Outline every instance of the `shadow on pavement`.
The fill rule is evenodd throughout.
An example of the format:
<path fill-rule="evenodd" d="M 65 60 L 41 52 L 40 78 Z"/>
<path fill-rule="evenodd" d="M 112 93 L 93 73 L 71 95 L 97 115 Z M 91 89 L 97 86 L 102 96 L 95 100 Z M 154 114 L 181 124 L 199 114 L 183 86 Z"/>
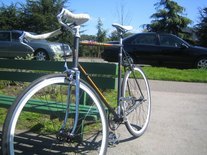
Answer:
<path fill-rule="evenodd" d="M 15 154 L 35 154 L 54 155 L 65 154 L 73 152 L 75 154 L 83 154 L 90 149 L 90 146 L 92 146 L 94 150 L 94 144 L 95 145 L 97 144 L 87 143 L 77 143 L 73 144 L 69 143 L 62 143 L 57 141 L 55 136 L 51 137 L 51 136 L 35 134 L 27 132 L 23 132 L 17 135 L 15 139 L 15 141 L 16 146 L 15 147 Z M 1 139 L 0 140 L 2 146 L 2 131 L 0 131 L 0 135 Z M 2 147 L 1 145 L 0 148 Z"/>

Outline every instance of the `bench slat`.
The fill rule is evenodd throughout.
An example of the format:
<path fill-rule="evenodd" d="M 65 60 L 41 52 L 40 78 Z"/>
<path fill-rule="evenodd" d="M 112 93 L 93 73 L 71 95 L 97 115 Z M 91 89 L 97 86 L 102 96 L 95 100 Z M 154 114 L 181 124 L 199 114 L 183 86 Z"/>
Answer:
<path fill-rule="evenodd" d="M 0 64 L 0 68 L 19 69 L 34 70 L 51 71 L 55 71 L 62 72 L 65 70 L 64 66 L 64 62 L 58 61 L 42 61 L 24 60 L 15 60 L 1 59 Z M 86 70 L 88 74 L 97 74 L 106 75 L 110 75 L 114 76 L 118 74 L 117 65 L 118 64 L 110 63 L 104 63 L 86 62 L 80 62 L 80 63 Z M 68 65 L 69 67 L 73 64 L 70 62 L 68 62 Z"/>
<path fill-rule="evenodd" d="M 31 82 L 44 75 L 46 75 L 46 73 L 34 73 L 18 72 L 12 72 L 4 71 L 0 71 L 0 79 L 3 80 L 17 81 L 26 82 Z M 112 77 L 91 77 L 97 85 L 99 88 L 104 89 L 113 89 L 117 88 L 117 79 Z M 80 77 L 83 78 L 84 80 L 84 77 Z"/>
<path fill-rule="evenodd" d="M 63 72 L 64 70 L 64 62 L 48 61 L 39 61 L 19 60 L 8 60 L 2 59 L 0 62 L 0 69 L 0 79 L 3 80 L 19 81 L 24 82 L 31 82 L 40 77 L 55 71 L 56 72 Z M 115 64 L 101 63 L 94 63 L 82 62 L 81 64 L 87 72 L 87 73 L 91 75 L 92 78 L 98 86 L 99 88 L 104 89 L 113 89 L 117 88 L 117 79 L 116 77 L 118 73 L 117 72 L 117 65 Z M 83 75 L 80 77 L 84 79 Z"/>
<path fill-rule="evenodd" d="M 52 114 L 52 112 L 61 112 L 61 110 L 64 117 L 64 112 L 66 108 L 66 105 L 62 103 L 48 102 L 47 102 L 40 100 L 32 100 L 28 102 L 24 108 L 24 111 L 35 112 L 46 114 Z M 90 108 L 92 107 L 85 105 L 81 105 L 80 103 L 79 108 L 79 114 L 83 116 L 84 116 L 87 114 L 90 118 L 92 117 L 97 119 L 97 117 L 98 111 L 94 108 Z M 9 108 L 14 101 L 16 97 L 3 95 L 0 95 L 0 106 L 5 108 Z M 73 116 L 74 116 L 75 112 L 75 104 L 71 104 L 70 107 L 70 115 Z M 90 113 L 88 113 L 89 107 L 90 109 Z M 47 106 L 44 105 L 48 104 L 47 105 Z"/>

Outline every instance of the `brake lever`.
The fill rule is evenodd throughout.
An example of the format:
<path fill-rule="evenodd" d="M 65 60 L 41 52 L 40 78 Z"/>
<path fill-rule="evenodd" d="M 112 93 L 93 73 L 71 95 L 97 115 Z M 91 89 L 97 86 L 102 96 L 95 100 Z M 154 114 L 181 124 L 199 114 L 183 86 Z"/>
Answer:
<path fill-rule="evenodd" d="M 30 46 L 27 44 L 29 41 L 29 40 L 25 38 L 25 33 L 24 30 L 22 34 L 19 38 L 20 43 L 32 50 L 33 53 L 34 51 L 34 49 Z M 26 42 L 27 43 L 25 43 L 25 42 Z"/>

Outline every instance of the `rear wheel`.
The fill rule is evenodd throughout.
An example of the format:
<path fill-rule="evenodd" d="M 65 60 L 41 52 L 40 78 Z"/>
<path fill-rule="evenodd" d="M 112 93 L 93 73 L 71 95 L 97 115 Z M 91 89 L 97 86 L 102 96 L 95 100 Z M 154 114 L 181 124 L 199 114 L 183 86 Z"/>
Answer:
<path fill-rule="evenodd" d="M 70 134 L 72 127 L 73 129 L 74 124 L 75 106 L 74 85 L 70 84 L 70 96 L 68 96 L 68 92 L 69 82 L 64 74 L 52 74 L 54 75 L 45 76 L 33 82 L 15 101 L 9 111 L 4 124 L 2 140 L 2 147 L 3 155 L 10 155 L 15 153 L 28 154 L 95 154 L 106 154 L 108 133 L 107 121 L 105 115 L 105 111 L 94 91 L 88 84 L 81 80 L 80 85 L 80 103 L 84 103 L 87 105 L 79 106 L 79 118 L 77 127 L 74 136 Z M 69 109 L 66 110 L 68 98 L 70 101 Z M 66 111 L 70 112 L 66 116 Z"/>
<path fill-rule="evenodd" d="M 151 109 L 151 96 L 148 82 L 143 72 L 140 68 L 134 66 L 133 70 L 130 70 L 126 72 L 124 78 L 122 86 L 122 94 L 124 98 L 124 102 L 122 104 L 122 109 L 124 109 L 125 113 L 124 113 L 126 121 L 125 124 L 128 130 L 133 136 L 138 137 L 142 135 L 145 131 L 147 128 L 150 119 Z"/>

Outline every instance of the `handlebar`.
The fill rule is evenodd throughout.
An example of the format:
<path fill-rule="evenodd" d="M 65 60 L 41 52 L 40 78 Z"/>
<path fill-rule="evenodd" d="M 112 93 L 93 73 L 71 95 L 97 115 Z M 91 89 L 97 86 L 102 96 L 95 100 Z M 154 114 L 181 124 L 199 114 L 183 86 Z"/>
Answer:
<path fill-rule="evenodd" d="M 91 17 L 87 14 L 75 14 L 66 9 L 62 8 L 60 12 L 57 16 L 58 21 L 62 27 L 63 26 L 66 30 L 67 29 L 71 31 L 73 30 L 73 27 L 82 25 L 83 23 L 87 22 L 90 18 Z M 20 43 L 21 41 L 24 45 L 23 40 L 25 39 L 30 40 L 34 40 L 47 39 L 58 35 L 62 33 L 62 31 L 61 29 L 57 29 L 57 30 L 51 32 L 38 35 L 34 35 L 30 33 L 26 32 L 23 33 L 21 37 L 20 35 Z"/>
<path fill-rule="evenodd" d="M 64 29 L 68 30 L 73 31 L 73 28 L 78 27 L 89 20 L 90 18 L 91 17 L 87 14 L 75 14 L 64 8 L 62 8 L 57 16 L 58 21 L 63 28 Z M 56 30 L 51 32 L 38 35 L 34 35 L 30 33 L 26 32 L 22 32 L 24 33 L 19 37 L 21 43 L 27 46 L 31 49 L 33 48 L 31 47 L 25 43 L 24 42 L 25 38 L 27 41 L 34 40 L 47 39 L 58 35 L 62 33 L 62 29 L 58 29 Z M 113 23 L 112 26 L 114 26 L 117 30 L 119 32 L 124 33 L 133 29 L 131 26 L 125 26 L 115 23 Z M 122 45 L 116 44 L 118 45 L 102 43 L 80 42 L 81 44 L 86 45 L 105 46 L 116 46 L 120 47 Z"/>
<path fill-rule="evenodd" d="M 34 35 L 30 33 L 26 32 L 23 33 L 23 38 L 27 39 L 28 40 L 37 40 L 50 38 L 58 35 L 62 33 L 61 29 L 57 29 L 57 30 L 51 32 L 38 35 Z"/>

